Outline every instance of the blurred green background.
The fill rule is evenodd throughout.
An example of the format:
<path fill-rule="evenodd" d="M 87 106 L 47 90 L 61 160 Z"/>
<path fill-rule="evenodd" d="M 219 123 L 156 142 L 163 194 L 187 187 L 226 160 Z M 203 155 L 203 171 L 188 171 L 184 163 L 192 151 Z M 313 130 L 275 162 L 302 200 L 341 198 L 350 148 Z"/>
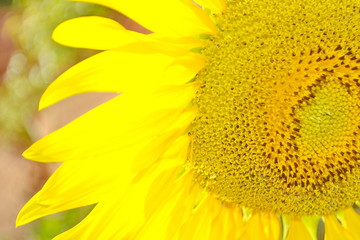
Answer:
<path fill-rule="evenodd" d="M 25 141 L 32 137 L 31 131 L 28 127 L 30 117 L 36 109 L 41 94 L 51 81 L 67 68 L 90 54 L 89 51 L 69 48 L 58 45 L 51 40 L 51 34 L 54 28 L 64 20 L 79 16 L 88 15 L 101 15 L 105 14 L 105 9 L 92 5 L 84 3 L 78 3 L 61 0 L 1 0 L 3 7 L 2 15 L 4 19 L 3 30 L 11 39 L 14 48 L 9 59 L 0 90 L 0 127 L 1 135 L 9 141 L 18 141 L 20 137 Z M 1 53 L 7 50 L 1 47 Z"/>
<path fill-rule="evenodd" d="M 60 111 L 56 108 L 46 113 L 37 113 L 37 107 L 41 94 L 46 88 L 58 75 L 71 66 L 95 52 L 88 50 L 67 48 L 54 43 L 51 39 L 51 34 L 54 28 L 62 21 L 75 17 L 87 15 L 97 15 L 106 16 L 114 14 L 102 7 L 84 3 L 78 3 L 61 0 L 0 0 L 0 143 L 0 198 L 2 202 L 0 206 L 0 240 L 28 240 L 37 239 L 44 240 L 49 239 L 75 225 L 90 211 L 91 207 L 69 211 L 65 213 L 56 214 L 15 229 L 15 218 L 22 205 L 37 191 L 41 188 L 44 182 L 57 166 L 40 164 L 25 160 L 21 156 L 21 152 L 37 139 L 62 124 L 55 122 L 56 117 L 50 117 L 46 118 L 46 114 L 50 115 Z M 65 104 L 61 107 L 61 111 L 66 112 L 70 107 Z"/>

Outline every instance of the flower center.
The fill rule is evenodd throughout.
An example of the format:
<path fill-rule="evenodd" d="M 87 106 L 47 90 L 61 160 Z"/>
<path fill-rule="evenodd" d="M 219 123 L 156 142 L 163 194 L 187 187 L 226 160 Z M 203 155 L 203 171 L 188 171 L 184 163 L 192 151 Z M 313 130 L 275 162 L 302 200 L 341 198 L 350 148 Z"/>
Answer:
<path fill-rule="evenodd" d="M 190 133 L 192 137 L 192 151 L 188 161 L 197 181 L 208 191 L 224 202 L 240 204 L 253 209 L 291 215 L 321 215 L 336 211 L 351 204 L 360 199 L 360 20 L 360 6 L 354 1 L 347 1 L 347 5 L 337 0 L 251 1 L 229 0 L 226 12 L 214 16 L 221 32 L 209 40 L 203 52 L 208 62 L 206 66 L 196 77 L 201 86 L 194 101 L 199 106 L 199 115 L 192 125 Z"/>

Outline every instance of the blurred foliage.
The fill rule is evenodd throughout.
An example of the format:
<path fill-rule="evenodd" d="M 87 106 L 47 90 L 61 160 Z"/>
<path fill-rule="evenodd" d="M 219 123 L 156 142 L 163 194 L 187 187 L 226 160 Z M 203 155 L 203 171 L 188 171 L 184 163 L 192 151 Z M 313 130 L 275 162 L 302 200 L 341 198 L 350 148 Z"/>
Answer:
<path fill-rule="evenodd" d="M 32 117 L 36 111 L 41 94 L 49 84 L 52 81 L 62 72 L 69 67 L 87 56 L 93 52 L 65 47 L 59 45 L 52 41 L 51 36 L 53 30 L 58 24 L 67 19 L 80 16 L 89 15 L 102 15 L 106 14 L 106 9 L 91 4 L 71 2 L 63 0 L 12 0 L 11 15 L 5 23 L 5 31 L 10 32 L 16 46 L 16 50 L 11 57 L 3 82 L 0 86 L 0 138 L 1 142 L 13 143 L 15 141 L 30 141 L 32 134 L 30 126 Z"/>
<path fill-rule="evenodd" d="M 0 6 L 3 5 L 4 6 L 11 5 L 12 4 L 12 0 L 0 0 Z"/>

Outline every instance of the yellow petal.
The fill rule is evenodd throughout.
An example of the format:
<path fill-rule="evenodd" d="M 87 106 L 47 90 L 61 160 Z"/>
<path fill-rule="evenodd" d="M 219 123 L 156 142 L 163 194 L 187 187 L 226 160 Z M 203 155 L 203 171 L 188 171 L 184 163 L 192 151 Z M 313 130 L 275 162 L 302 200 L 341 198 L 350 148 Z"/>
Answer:
<path fill-rule="evenodd" d="M 254 213 L 246 224 L 245 227 L 244 232 L 241 237 L 241 239 L 265 239 L 263 240 L 269 239 L 273 239 L 268 236 L 267 236 L 263 222 L 263 216 L 259 213 Z"/>
<path fill-rule="evenodd" d="M 136 234 L 133 234 L 132 239 L 143 240 L 151 240 L 155 239 L 160 240 L 166 240 L 171 239 L 166 236 L 166 232 L 165 230 L 168 225 L 170 216 L 175 204 L 176 204 L 175 198 L 171 198 L 172 201 L 168 201 L 163 204 L 160 211 L 153 215 L 148 220 L 147 218 L 145 222 Z"/>
<path fill-rule="evenodd" d="M 144 211 L 146 218 L 150 218 L 159 207 L 169 201 L 170 198 L 172 198 L 174 194 L 177 194 L 183 190 L 182 188 L 183 186 L 175 182 L 179 179 L 179 174 L 183 168 L 174 168 L 176 169 L 171 169 L 160 174 L 154 181 L 147 196 L 145 206 L 145 211 Z M 185 160 L 183 158 L 183 163 Z"/>
<path fill-rule="evenodd" d="M 167 159 L 181 158 L 185 159 L 187 158 L 188 150 L 190 142 L 190 137 L 186 134 L 179 137 L 177 138 L 166 151 L 162 156 L 162 158 Z"/>
<path fill-rule="evenodd" d="M 353 208 L 349 207 L 344 210 L 343 211 L 343 216 L 344 214 L 343 221 L 344 227 L 351 235 L 355 240 L 360 240 L 360 216 Z"/>
<path fill-rule="evenodd" d="M 162 174 L 153 182 L 146 200 L 145 211 L 146 220 L 134 239 L 145 240 L 160 239 L 158 240 L 179 239 L 203 239 L 206 235 L 203 230 L 210 227 L 211 216 L 208 217 L 207 224 L 203 224 L 198 222 L 201 217 L 211 212 L 212 207 L 206 204 L 207 194 L 201 189 L 193 183 L 193 177 L 191 173 L 180 174 L 178 169 L 175 173 L 171 170 Z M 218 207 L 222 206 L 216 201 Z M 169 161 L 165 159 L 161 162 Z M 183 158 L 182 165 L 184 160 Z"/>
<path fill-rule="evenodd" d="M 279 219 L 275 214 L 269 213 L 265 213 L 267 214 L 263 214 L 261 220 L 262 220 L 262 224 L 264 227 L 264 231 L 267 238 L 273 240 L 277 240 L 279 239 L 281 226 L 280 225 Z"/>
<path fill-rule="evenodd" d="M 153 33 L 146 36 L 152 37 L 150 38 L 157 41 L 165 42 L 169 44 L 172 44 L 181 48 L 185 48 L 188 50 L 190 50 L 202 47 L 204 46 L 205 42 L 198 37 L 184 36 L 186 37 L 176 37 L 162 34 L 158 33 Z"/>
<path fill-rule="evenodd" d="M 205 194 L 203 190 L 197 185 L 193 184 L 193 178 L 192 174 L 187 174 L 182 178 L 183 184 L 183 188 L 176 200 L 175 199 L 176 204 L 171 212 L 170 217 L 171 215 L 166 232 L 166 239 L 170 239 L 175 236 L 179 237 L 178 236 L 182 230 L 181 229 L 182 225 L 193 215 L 194 209 L 199 203 L 198 199 L 203 198 Z"/>
<path fill-rule="evenodd" d="M 196 240 L 208 240 L 210 236 L 212 222 L 216 217 L 221 207 L 221 202 L 209 196 L 207 196 L 203 201 L 196 209 L 193 213 L 185 222 L 181 227 L 179 235 L 179 239 Z"/>
<path fill-rule="evenodd" d="M 167 234 L 167 230 L 170 226 L 171 220 L 174 216 L 172 214 L 175 208 L 179 206 L 179 200 L 184 193 L 184 190 L 188 188 L 191 181 L 178 174 L 183 170 L 183 165 L 178 168 L 170 169 L 162 173 L 155 179 L 150 188 L 146 199 L 144 208 L 146 220 L 144 224 L 134 237 L 134 239 L 145 240 L 147 239 L 152 240 L 152 239 L 163 240 L 172 239 Z M 184 163 L 185 159 L 179 160 L 179 161 Z M 167 162 L 167 159 L 163 160 Z"/>
<path fill-rule="evenodd" d="M 185 56 L 177 58 L 173 63 L 169 65 L 169 66 L 164 74 L 164 78 L 169 80 L 168 81 L 174 84 L 182 84 L 186 78 L 186 80 L 192 80 L 196 75 L 205 65 L 205 60 L 202 55 L 190 53 L 189 53 L 185 55 Z M 178 81 L 175 80 L 177 79 Z"/>
<path fill-rule="evenodd" d="M 320 219 L 320 217 L 316 216 L 305 216 L 301 218 L 301 219 L 311 236 L 313 240 L 317 240 L 318 228 L 319 223 Z"/>
<path fill-rule="evenodd" d="M 105 0 L 74 0 L 77 1 L 94 3 L 106 6 L 114 9 L 126 15 L 150 30 L 157 33 L 162 33 L 170 35 L 192 36 L 204 33 L 212 33 L 216 32 L 216 28 L 213 23 L 204 11 L 203 11 L 190 1 L 181 0 L 179 1 L 155 0 L 151 1 L 145 0 L 121 1 Z"/>
<path fill-rule="evenodd" d="M 148 193 L 156 178 L 164 172 L 176 172 L 181 168 L 183 163 L 182 160 L 174 159 L 171 161 L 163 161 L 154 169 L 149 174 L 144 176 L 141 180 L 132 185 L 126 189 L 125 194 L 115 194 L 108 195 L 101 200 L 90 214 L 79 224 L 73 228 L 55 238 L 56 240 L 63 239 L 74 239 L 79 240 L 86 239 L 90 239 L 94 236 L 98 239 L 126 239 L 134 236 L 145 222 L 144 207 Z M 113 185 L 113 190 L 117 187 Z M 82 191 L 80 187 L 78 191 Z"/>
<path fill-rule="evenodd" d="M 136 188 L 132 189 L 128 195 L 122 199 L 114 198 L 108 198 L 107 201 L 98 203 L 88 216 L 76 226 L 54 238 L 54 240 L 65 240 L 71 239 L 82 240 L 93 239 L 94 235 L 98 239 L 123 239 L 133 231 L 141 226 L 144 221 L 142 214 L 141 204 L 143 203 L 144 188 L 140 186 Z"/>
<path fill-rule="evenodd" d="M 211 12 L 222 12 L 224 9 L 226 5 L 226 4 L 224 0 L 197 0 L 194 2 L 196 2 L 203 7 L 209 9 L 213 11 Z"/>
<path fill-rule="evenodd" d="M 328 216 L 324 217 L 325 225 L 325 240 L 340 240 L 338 239 L 345 240 L 353 240 L 353 239 L 351 235 L 340 223 L 334 215 L 326 215 Z"/>
<path fill-rule="evenodd" d="M 286 239 L 289 240 L 313 240 L 312 236 L 311 235 L 308 231 L 306 226 L 303 221 L 299 218 L 294 218 L 291 218 L 290 223 L 288 234 Z"/>
<path fill-rule="evenodd" d="M 87 16 L 68 20 L 60 24 L 54 31 L 52 36 L 55 41 L 63 45 L 73 47 L 94 49 L 101 50 L 105 50 L 114 48 L 134 42 L 145 41 L 150 41 L 151 39 L 146 35 L 127 30 L 117 22 L 108 18 L 93 16 Z"/>
<path fill-rule="evenodd" d="M 118 187 L 117 195 L 129 184 L 132 178 L 129 166 L 126 168 L 126 161 L 122 162 L 117 161 L 117 165 L 102 164 L 102 158 L 94 160 L 87 160 L 85 165 L 79 161 L 67 162 L 61 165 L 49 179 L 44 186 L 22 209 L 19 214 L 17 221 L 17 226 L 22 225 L 44 216 L 63 211 L 93 204 L 98 202 L 111 190 L 115 187 Z M 119 158 L 119 156 L 111 156 L 107 155 L 103 158 Z"/>
<path fill-rule="evenodd" d="M 193 111 L 195 110 L 186 112 L 179 116 L 177 120 L 172 125 L 168 131 L 161 135 L 159 135 L 152 139 L 148 145 L 136 156 L 136 160 L 132 168 L 133 172 L 138 172 L 146 168 L 155 163 L 159 160 L 162 153 L 164 153 L 164 149 L 169 149 L 173 152 L 172 148 L 178 147 L 178 157 L 182 156 L 186 157 L 187 149 L 189 145 L 189 141 L 186 135 L 180 146 L 176 141 L 179 136 L 183 135 L 185 131 L 189 126 L 196 116 L 197 111 Z M 175 142 L 175 146 L 171 145 Z"/>
<path fill-rule="evenodd" d="M 217 239 L 235 240 L 240 239 L 240 235 L 244 230 L 244 226 L 243 222 L 241 218 L 242 213 L 240 208 L 236 206 L 228 205 L 223 203 L 221 208 L 219 211 L 218 216 L 215 217 L 212 222 L 210 236 L 209 240 L 219 240 Z M 240 218 L 235 218 L 235 216 L 240 216 Z"/>
<path fill-rule="evenodd" d="M 119 151 L 135 144 L 148 144 L 154 136 L 158 135 L 169 128 L 178 118 L 194 96 L 197 88 L 193 85 L 186 85 L 164 93 L 159 93 L 156 95 L 140 95 L 123 94 L 105 103 L 83 115 L 64 127 L 39 140 L 23 153 L 24 157 L 33 160 L 43 162 L 54 162 L 65 161 L 73 159 L 84 159 L 94 156 L 100 156 L 103 154 L 115 151 Z"/>
<path fill-rule="evenodd" d="M 150 92 L 160 87 L 175 84 L 182 84 L 190 81 L 203 66 L 204 62 L 201 56 L 182 52 L 174 53 L 172 48 L 169 49 L 164 46 L 154 45 L 134 44 L 136 45 L 123 49 L 107 51 L 96 55 L 74 66 L 64 73 L 50 85 L 43 95 L 41 99 L 39 108 L 42 109 L 68 97 L 78 94 L 89 92 Z"/>

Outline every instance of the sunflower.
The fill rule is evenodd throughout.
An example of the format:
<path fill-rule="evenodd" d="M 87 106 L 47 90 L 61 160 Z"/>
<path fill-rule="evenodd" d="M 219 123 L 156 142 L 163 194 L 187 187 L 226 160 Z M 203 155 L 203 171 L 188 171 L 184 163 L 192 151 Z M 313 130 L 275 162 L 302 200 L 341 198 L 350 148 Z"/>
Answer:
<path fill-rule="evenodd" d="M 51 84 L 40 101 L 40 110 L 70 96 L 88 92 L 115 92 L 121 94 L 33 144 L 24 154 L 27 159 L 43 162 L 63 162 L 40 191 L 21 210 L 16 224 L 21 225 L 50 214 L 84 206 L 96 204 L 90 214 L 73 228 L 59 235 L 54 239 L 215 239 L 312 239 L 360 239 L 360 37 L 360 3 L 356 0 L 296 0 L 290 1 L 268 0 L 197 0 L 196 4 L 189 0 L 134 0 L 130 1 L 108 0 L 79 0 L 103 5 L 125 14 L 153 32 L 147 35 L 126 30 L 118 23 L 107 18 L 91 16 L 72 19 L 61 24 L 54 31 L 53 38 L 65 46 L 105 50 L 72 67 Z"/>

